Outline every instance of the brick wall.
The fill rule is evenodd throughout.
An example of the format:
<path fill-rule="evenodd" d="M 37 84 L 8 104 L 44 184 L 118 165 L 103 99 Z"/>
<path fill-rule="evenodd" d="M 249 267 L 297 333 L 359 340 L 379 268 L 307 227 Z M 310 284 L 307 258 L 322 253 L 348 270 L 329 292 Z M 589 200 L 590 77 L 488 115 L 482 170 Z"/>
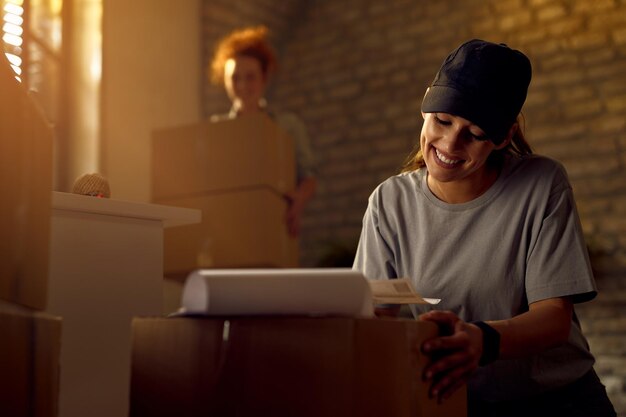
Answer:
<path fill-rule="evenodd" d="M 224 34 L 224 28 L 251 23 L 266 23 L 273 29 L 281 57 L 281 70 L 268 95 L 274 106 L 298 112 L 308 126 L 319 163 L 320 191 L 305 215 L 302 264 L 347 263 L 357 240 L 368 195 L 378 183 L 396 172 L 416 142 L 421 128 L 420 98 L 447 53 L 463 41 L 475 37 L 506 43 L 527 53 L 533 64 L 534 76 L 524 110 L 527 136 L 535 150 L 564 162 L 573 185 L 600 292 L 597 301 L 576 307 L 598 363 L 597 368 L 622 416 L 626 416 L 626 222 L 626 0 L 442 0 L 435 2 L 408 0 L 378 0 L 208 1 L 204 1 L 204 52 L 207 60 L 216 36 Z M 229 107 L 224 94 L 217 88 L 207 86 L 204 92 L 205 114 Z"/>

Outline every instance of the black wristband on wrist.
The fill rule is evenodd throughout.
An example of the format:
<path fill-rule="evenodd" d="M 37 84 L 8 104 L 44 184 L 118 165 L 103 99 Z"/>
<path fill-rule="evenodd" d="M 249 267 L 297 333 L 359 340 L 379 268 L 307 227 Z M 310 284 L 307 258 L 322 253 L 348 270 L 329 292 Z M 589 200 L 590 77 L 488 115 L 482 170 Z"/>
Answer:
<path fill-rule="evenodd" d="M 488 324 L 482 321 L 476 321 L 471 323 L 481 328 L 483 335 L 483 348 L 481 357 L 479 363 L 480 366 L 484 366 L 493 362 L 498 358 L 500 346 L 500 334 L 492 327 Z"/>

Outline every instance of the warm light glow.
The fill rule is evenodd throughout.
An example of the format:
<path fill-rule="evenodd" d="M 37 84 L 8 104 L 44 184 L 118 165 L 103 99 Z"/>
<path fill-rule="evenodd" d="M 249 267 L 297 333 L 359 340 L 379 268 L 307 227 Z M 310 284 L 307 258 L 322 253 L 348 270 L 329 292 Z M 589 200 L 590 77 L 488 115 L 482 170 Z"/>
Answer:
<path fill-rule="evenodd" d="M 20 16 L 14 14 L 10 14 L 8 13 L 4 15 L 4 20 L 5 22 L 20 26 L 23 24 L 23 18 Z"/>
<path fill-rule="evenodd" d="M 57 16 L 61 14 L 63 2 L 63 0 L 50 0 L 50 9 L 53 15 Z"/>
<path fill-rule="evenodd" d="M 22 35 L 24 31 L 22 25 L 24 21 L 22 16 L 24 12 L 23 6 L 23 0 L 7 0 L 4 5 L 4 15 L 3 19 L 5 23 L 2 28 L 3 35 L 2 39 L 5 43 L 14 48 L 7 48 L 12 52 L 4 52 L 9 61 L 13 70 L 16 74 L 15 78 L 21 83 L 22 66 L 22 58 L 18 55 L 22 53 L 20 47 L 23 43 Z"/>
<path fill-rule="evenodd" d="M 23 14 L 24 10 L 21 6 L 11 3 L 7 3 L 4 7 L 5 12 L 10 14 L 14 14 L 15 15 L 20 16 Z"/>
<path fill-rule="evenodd" d="M 6 33 L 14 35 L 19 37 L 23 34 L 23 30 L 22 27 L 9 23 L 5 23 L 3 26 L 3 31 Z"/>
<path fill-rule="evenodd" d="M 100 49 L 92 53 L 90 64 L 90 75 L 93 82 L 99 82 L 101 78 L 102 69 L 101 54 Z"/>
<path fill-rule="evenodd" d="M 23 42 L 22 38 L 8 33 L 4 33 L 3 38 L 4 42 L 10 45 L 17 46 L 21 46 Z"/>
<path fill-rule="evenodd" d="M 60 20 L 56 20 L 58 21 L 53 21 L 51 25 L 50 41 L 54 49 L 60 49 L 62 40 L 62 29 Z"/>
<path fill-rule="evenodd" d="M 5 53 L 5 55 L 11 64 L 17 66 L 21 66 L 22 62 L 22 59 L 18 56 L 14 54 L 10 53 Z"/>

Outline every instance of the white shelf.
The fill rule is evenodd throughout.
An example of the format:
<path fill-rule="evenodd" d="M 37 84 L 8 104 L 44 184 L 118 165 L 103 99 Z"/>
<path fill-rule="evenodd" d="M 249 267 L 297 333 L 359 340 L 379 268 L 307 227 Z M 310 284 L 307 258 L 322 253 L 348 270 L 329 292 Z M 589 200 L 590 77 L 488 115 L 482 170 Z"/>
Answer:
<path fill-rule="evenodd" d="M 126 417 L 128 408 L 131 356 L 131 322 L 134 316 L 160 316 L 163 308 L 163 228 L 200 222 L 200 210 L 52 192 L 52 201 L 47 312 L 62 318 L 62 327 L 59 405 L 59 417 Z"/>
<path fill-rule="evenodd" d="M 201 219 L 201 210 L 161 205 L 93 197 L 76 194 L 57 192 L 52 192 L 52 206 L 53 210 L 60 210 L 131 218 L 162 221 L 164 227 L 170 227 L 190 224 L 199 223 Z"/>

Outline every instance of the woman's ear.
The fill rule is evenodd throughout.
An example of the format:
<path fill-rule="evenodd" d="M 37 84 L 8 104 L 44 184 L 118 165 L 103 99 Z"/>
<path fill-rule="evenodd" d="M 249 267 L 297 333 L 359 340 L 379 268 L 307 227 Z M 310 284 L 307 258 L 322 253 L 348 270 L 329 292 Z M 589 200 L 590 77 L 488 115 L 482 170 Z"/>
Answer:
<path fill-rule="evenodd" d="M 503 149 L 510 144 L 511 140 L 511 138 L 509 137 L 499 144 L 494 147 L 495 150 L 499 150 Z"/>
<path fill-rule="evenodd" d="M 496 145 L 495 150 L 500 150 L 504 148 L 509 145 L 511 141 L 513 136 L 519 128 L 519 125 L 516 121 L 511 127 L 508 132 L 506 137 L 500 144 Z"/>

